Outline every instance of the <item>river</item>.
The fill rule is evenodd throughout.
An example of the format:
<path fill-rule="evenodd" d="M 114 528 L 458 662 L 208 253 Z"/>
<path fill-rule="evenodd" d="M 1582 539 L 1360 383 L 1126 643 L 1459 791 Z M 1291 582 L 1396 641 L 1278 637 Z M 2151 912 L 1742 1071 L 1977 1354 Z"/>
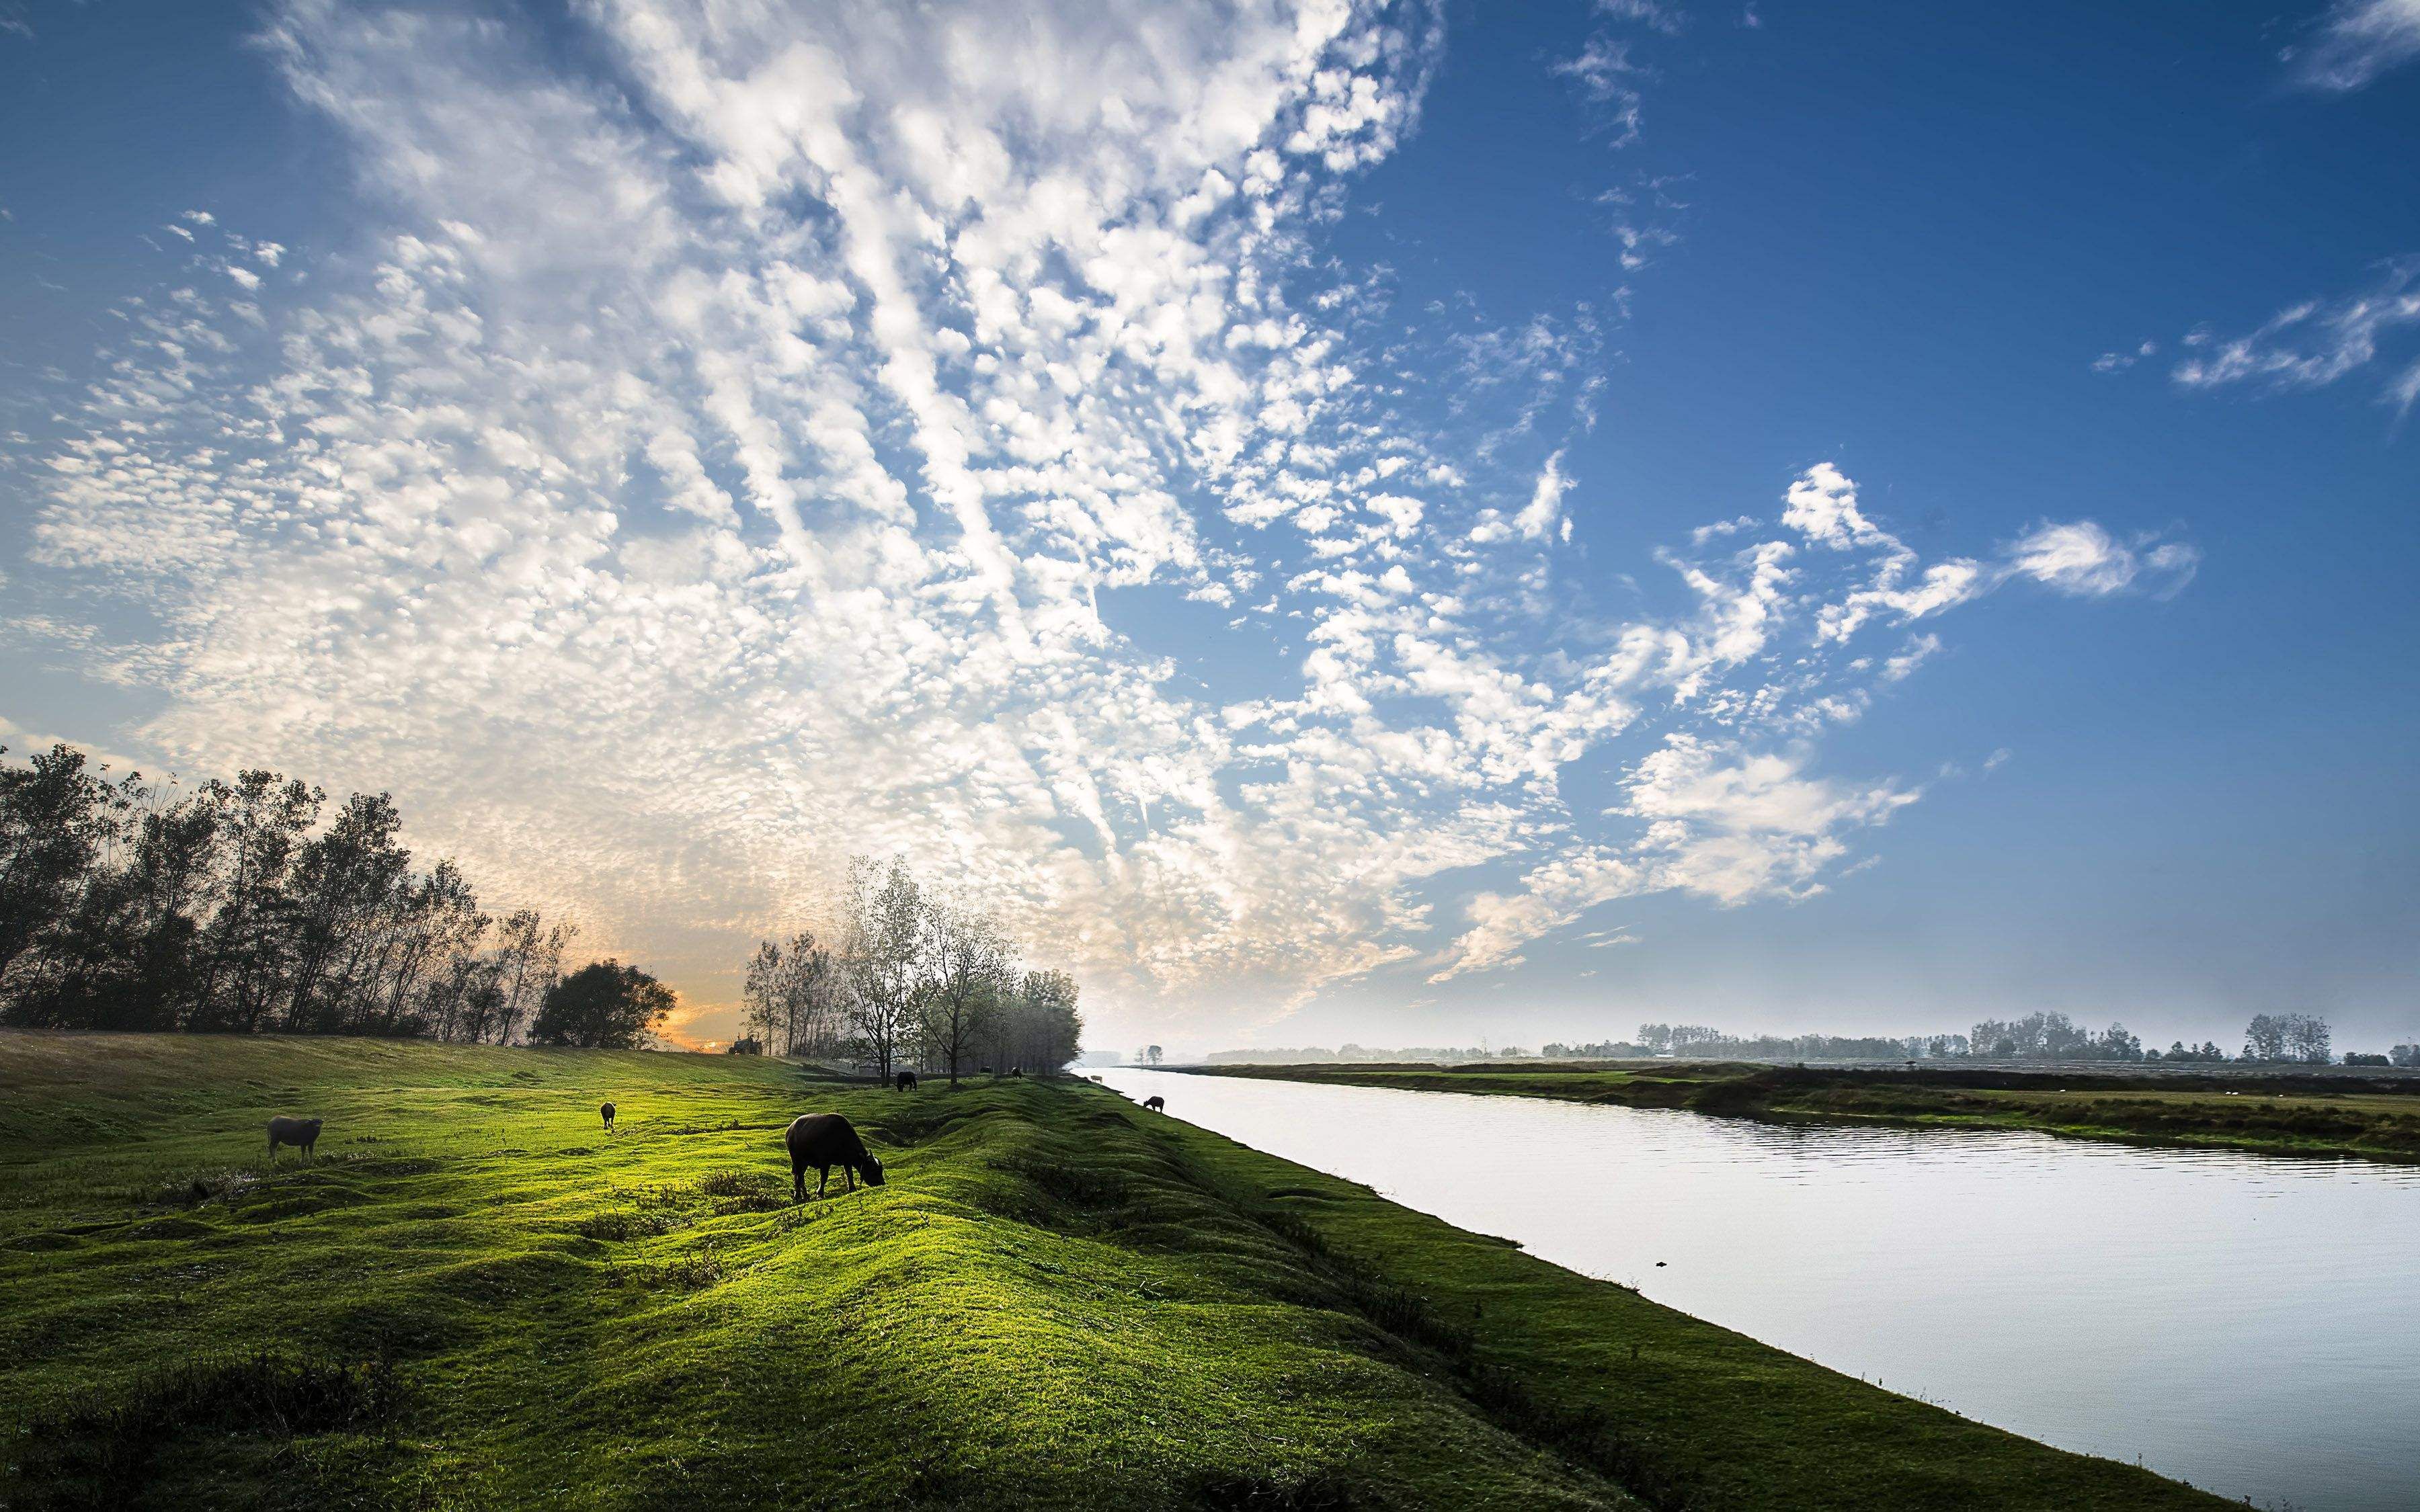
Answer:
<path fill-rule="evenodd" d="M 1648 1297 L 1845 1372 L 2050 1443 L 2141 1464 L 2257 1505 L 2313 1512 L 2410 1512 L 2420 1507 L 2420 1167 L 2102 1145 L 2025 1134 L 1782 1127 L 1668 1111 L 1119 1069 L 1100 1073 L 1130 1097 L 1166 1096 L 1170 1115 L 1352 1181 L 1463 1227 L 1519 1241 L 1529 1253 L 1586 1274 L 1638 1287 Z"/>

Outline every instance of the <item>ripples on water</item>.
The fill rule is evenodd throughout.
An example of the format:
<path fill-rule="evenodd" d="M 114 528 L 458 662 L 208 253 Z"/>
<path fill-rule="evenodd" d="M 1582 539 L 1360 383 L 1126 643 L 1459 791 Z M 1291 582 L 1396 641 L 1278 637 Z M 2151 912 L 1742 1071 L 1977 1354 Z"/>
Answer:
<path fill-rule="evenodd" d="M 2420 1509 L 2420 1167 L 2094 1144 L 2024 1133 L 1812 1128 L 1531 1100 L 1112 1070 L 1105 1079 L 1137 1099 L 1159 1092 L 1176 1115 L 1257 1148 L 1357 1181 L 1464 1227 L 1519 1240 L 1532 1253 L 1903 1393 L 2058 1445 L 2133 1461 L 2258 1504 L 2329 1512 Z"/>

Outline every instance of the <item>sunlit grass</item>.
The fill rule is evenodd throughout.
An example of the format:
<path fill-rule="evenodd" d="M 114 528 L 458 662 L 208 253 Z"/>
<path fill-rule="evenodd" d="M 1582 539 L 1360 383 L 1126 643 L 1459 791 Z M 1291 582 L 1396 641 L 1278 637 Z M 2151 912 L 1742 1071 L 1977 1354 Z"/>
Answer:
<path fill-rule="evenodd" d="M 459 1049 L 359 1041 L 0 1036 L 0 1391 L 7 1505 L 569 1506 L 2172 1506 L 2199 1500 L 2142 1472 L 2055 1452 L 1884 1393 L 1162 1117 L 1085 1084 L 1022 1081 L 908 1095 L 839 1087 L 779 1062 L 736 1057 Z M 888 1165 L 890 1184 L 792 1206 L 780 1129 L 809 1108 L 847 1113 Z M 268 1161 L 259 1126 L 277 1111 L 326 1118 L 318 1162 Z M 621 1116 L 608 1136 L 595 1108 L 609 1097 Z"/>

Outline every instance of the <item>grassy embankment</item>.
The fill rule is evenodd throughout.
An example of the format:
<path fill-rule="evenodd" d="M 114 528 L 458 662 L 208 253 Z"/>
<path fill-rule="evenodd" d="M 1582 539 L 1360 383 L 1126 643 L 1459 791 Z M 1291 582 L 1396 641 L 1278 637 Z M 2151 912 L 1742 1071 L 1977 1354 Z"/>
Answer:
<path fill-rule="evenodd" d="M 444 1048 L 365 1041 L 0 1035 L 0 1505 L 365 1507 L 696 1506 L 2176 1508 L 2224 1504 L 2134 1468 L 2062 1453 L 1894 1396 L 1075 1083 L 1014 1082 L 907 1095 L 809 1082 L 791 1065 L 736 1057 Z M 791 1207 L 779 1129 L 808 1107 L 849 1114 L 890 1165 L 891 1184 Z M 318 1164 L 264 1165 L 262 1122 L 274 1111 L 326 1118 Z M 616 1101 L 623 1131 L 605 1136 L 595 1105 Z"/>
<path fill-rule="evenodd" d="M 1217 1074 L 1672 1108 L 1776 1121 L 1830 1121 L 2037 1131 L 2075 1137 L 2275 1153 L 2420 1160 L 2420 1079 L 2239 1072 L 2205 1074 L 1864 1068 L 1795 1068 L 1735 1063 L 1641 1060 L 1625 1062 L 1223 1066 L 1205 1069 Z"/>

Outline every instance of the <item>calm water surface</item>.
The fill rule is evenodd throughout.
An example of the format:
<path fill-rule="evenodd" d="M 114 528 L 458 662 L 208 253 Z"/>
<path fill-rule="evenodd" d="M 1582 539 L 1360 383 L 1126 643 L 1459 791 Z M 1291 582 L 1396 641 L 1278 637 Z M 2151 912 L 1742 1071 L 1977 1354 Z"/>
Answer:
<path fill-rule="evenodd" d="M 1266 1151 L 1357 1181 L 1463 1227 L 1518 1240 L 1529 1252 L 1892 1389 L 2060 1446 L 2131 1461 L 2259 1505 L 2332 1512 L 2420 1509 L 2420 1168 L 2105 1146 L 2028 1134 L 1782 1128 L 1668 1111 L 1119 1070 L 1101 1074 L 1129 1096 L 1165 1095 L 1171 1114 Z"/>

